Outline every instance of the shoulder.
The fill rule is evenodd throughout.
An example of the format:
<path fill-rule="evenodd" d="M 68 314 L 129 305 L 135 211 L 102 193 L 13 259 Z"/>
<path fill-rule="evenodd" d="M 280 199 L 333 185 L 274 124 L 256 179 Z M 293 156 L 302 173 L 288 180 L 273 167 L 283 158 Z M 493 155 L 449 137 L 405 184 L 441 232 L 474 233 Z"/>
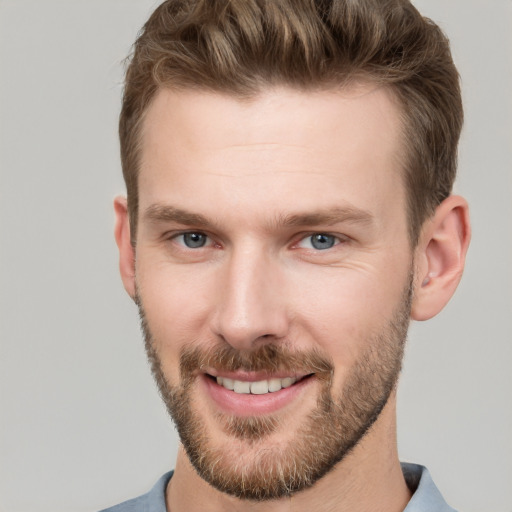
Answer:
<path fill-rule="evenodd" d="M 146 503 L 147 505 L 147 494 L 135 498 L 108 508 L 99 512 L 139 512 L 147 510 Z"/>
<path fill-rule="evenodd" d="M 136 498 L 134 498 L 114 506 L 104 509 L 99 512 L 166 512 L 165 497 L 165 491 L 168 483 L 173 475 L 173 471 L 172 471 L 165 474 L 160 478 L 149 492 Z"/>

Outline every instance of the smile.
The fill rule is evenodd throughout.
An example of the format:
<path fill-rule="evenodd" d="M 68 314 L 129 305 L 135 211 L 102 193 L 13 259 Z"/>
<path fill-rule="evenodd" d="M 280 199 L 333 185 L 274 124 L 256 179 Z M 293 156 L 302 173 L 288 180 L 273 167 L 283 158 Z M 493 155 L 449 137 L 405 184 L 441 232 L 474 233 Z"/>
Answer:
<path fill-rule="evenodd" d="M 219 375 L 214 369 L 203 373 L 202 384 L 206 393 L 216 405 L 221 410 L 228 414 L 242 417 L 272 414 L 288 406 L 306 392 L 315 381 L 315 374 L 289 375 L 269 375 L 264 375 L 260 372 L 247 372 L 241 371 L 231 372 L 227 375 Z"/>
<path fill-rule="evenodd" d="M 227 389 L 239 394 L 248 394 L 261 395 L 276 392 L 289 387 L 296 383 L 298 379 L 294 377 L 277 378 L 273 378 L 266 380 L 261 380 L 252 382 L 244 381 L 222 377 L 216 377 L 217 383 Z"/>

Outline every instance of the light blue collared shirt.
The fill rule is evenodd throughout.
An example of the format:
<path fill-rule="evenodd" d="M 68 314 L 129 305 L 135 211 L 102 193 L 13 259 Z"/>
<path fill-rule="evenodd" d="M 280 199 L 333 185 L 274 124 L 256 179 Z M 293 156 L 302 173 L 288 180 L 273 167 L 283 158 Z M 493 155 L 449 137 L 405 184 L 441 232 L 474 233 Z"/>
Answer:
<path fill-rule="evenodd" d="M 402 463 L 402 469 L 406 481 L 409 487 L 413 491 L 413 495 L 403 512 L 457 512 L 446 503 L 441 494 L 435 485 L 427 469 L 423 466 L 407 463 Z M 167 512 L 166 508 L 165 499 L 166 488 L 173 474 L 173 470 L 162 476 L 148 493 L 115 506 L 100 512 Z"/>

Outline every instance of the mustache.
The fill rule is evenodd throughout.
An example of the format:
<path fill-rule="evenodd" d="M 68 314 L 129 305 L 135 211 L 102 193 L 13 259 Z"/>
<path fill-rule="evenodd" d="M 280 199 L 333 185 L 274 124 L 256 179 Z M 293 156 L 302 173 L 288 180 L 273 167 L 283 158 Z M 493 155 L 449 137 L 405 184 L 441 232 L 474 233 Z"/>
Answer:
<path fill-rule="evenodd" d="M 305 375 L 314 374 L 320 380 L 331 382 L 334 371 L 334 363 L 331 357 L 315 349 L 306 351 L 292 350 L 287 343 L 271 341 L 251 351 L 241 351 L 226 343 L 217 343 L 207 348 L 200 346 L 184 346 L 180 353 L 180 374 L 184 387 L 190 385 L 198 371 L 203 371 L 209 368 L 214 368 L 219 371 L 232 371 L 263 372 L 271 374 L 279 371 Z M 153 338 L 150 331 L 140 296 L 137 290 L 134 300 L 138 308 L 147 351 L 153 374 L 157 359 Z"/>
<path fill-rule="evenodd" d="M 262 371 L 270 374 L 280 371 L 301 374 L 315 374 L 320 377 L 330 378 L 334 370 L 334 364 L 330 358 L 315 350 L 307 351 L 300 351 L 292 350 L 282 344 L 274 344 L 270 343 L 259 347 L 252 351 L 240 351 L 229 345 L 217 345 L 209 348 L 193 347 L 184 348 L 180 355 L 180 372 L 182 380 L 188 380 L 195 372 L 211 368 L 218 370 L 229 371 L 241 370 L 251 372 Z"/>

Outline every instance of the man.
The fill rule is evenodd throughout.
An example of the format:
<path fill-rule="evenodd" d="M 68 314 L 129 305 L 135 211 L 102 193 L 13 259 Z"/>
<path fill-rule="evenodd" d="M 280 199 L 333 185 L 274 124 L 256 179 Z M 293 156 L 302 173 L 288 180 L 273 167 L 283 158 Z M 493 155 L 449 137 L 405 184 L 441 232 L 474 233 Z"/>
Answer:
<path fill-rule="evenodd" d="M 116 233 L 123 285 L 139 307 L 149 360 L 164 401 L 177 426 L 182 444 L 174 471 L 163 476 L 149 493 L 108 510 L 113 511 L 321 510 L 450 511 L 424 467 L 399 463 L 396 445 L 396 388 L 409 321 L 429 319 L 441 310 L 453 294 L 461 277 L 470 234 L 466 200 L 451 194 L 462 115 L 458 78 L 444 34 L 405 0 L 269 1 L 244 0 L 200 1 L 169 0 L 156 9 L 139 36 L 127 73 L 120 128 L 122 162 L 128 197 L 115 199 Z"/>

